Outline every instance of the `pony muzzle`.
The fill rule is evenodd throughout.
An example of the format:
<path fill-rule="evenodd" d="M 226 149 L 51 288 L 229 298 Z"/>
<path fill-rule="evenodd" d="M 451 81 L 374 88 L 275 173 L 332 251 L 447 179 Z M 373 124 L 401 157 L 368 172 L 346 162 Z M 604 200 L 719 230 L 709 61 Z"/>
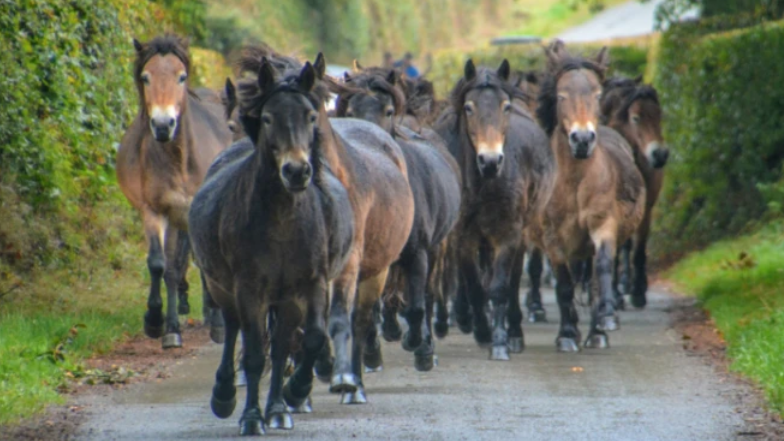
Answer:
<path fill-rule="evenodd" d="M 666 164 L 668 160 L 669 156 L 669 149 L 668 149 L 657 142 L 652 142 L 647 145 L 646 150 L 646 157 L 649 163 L 652 167 L 656 169 L 663 168 Z"/>
<path fill-rule="evenodd" d="M 597 139 L 597 135 L 595 130 L 589 128 L 587 129 L 573 129 L 569 134 L 569 143 L 572 151 L 572 155 L 577 159 L 586 159 L 590 157 L 596 145 Z"/>
<path fill-rule="evenodd" d="M 500 175 L 504 160 L 503 147 L 503 143 L 499 143 L 491 149 L 480 143 L 476 158 L 478 170 L 483 178 L 493 178 Z"/>
<path fill-rule="evenodd" d="M 280 174 L 282 181 L 287 189 L 292 192 L 304 191 L 309 185 L 311 181 L 313 170 L 309 162 L 305 161 L 291 161 L 283 164 L 280 169 Z"/>
<path fill-rule="evenodd" d="M 173 106 L 170 106 L 165 109 L 156 106 L 152 110 L 150 117 L 150 127 L 153 135 L 158 142 L 167 142 L 174 138 L 175 133 L 177 126 L 177 114 Z"/>

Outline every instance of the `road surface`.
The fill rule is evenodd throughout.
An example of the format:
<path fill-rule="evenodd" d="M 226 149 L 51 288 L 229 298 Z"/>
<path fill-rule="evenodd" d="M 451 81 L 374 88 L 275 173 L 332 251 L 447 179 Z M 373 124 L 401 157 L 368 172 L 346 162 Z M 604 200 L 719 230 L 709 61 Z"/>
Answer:
<path fill-rule="evenodd" d="M 369 404 L 362 406 L 340 405 L 338 396 L 329 394 L 326 385 L 317 382 L 313 395 L 314 414 L 296 415 L 294 431 L 268 431 L 267 435 L 279 439 L 318 441 L 346 439 L 379 440 L 522 440 L 715 441 L 734 440 L 743 423 L 732 402 L 733 385 L 721 382 L 711 367 L 683 351 L 681 337 L 668 327 L 667 307 L 673 302 L 671 296 L 653 291 L 648 310 L 621 312 L 621 330 L 610 335 L 612 348 L 603 351 L 587 350 L 577 354 L 556 354 L 554 340 L 557 329 L 557 312 L 552 291 L 545 291 L 550 324 L 525 324 L 527 348 L 523 354 L 515 354 L 510 362 L 490 362 L 486 351 L 477 347 L 470 336 L 462 335 L 453 327 L 449 336 L 438 344 L 439 365 L 429 374 L 414 371 L 412 355 L 403 351 L 398 344 L 384 344 L 385 371 L 365 375 Z M 209 399 L 221 346 L 210 344 L 195 358 L 173 368 L 174 376 L 162 382 L 135 385 L 124 391 L 88 399 L 85 419 L 75 439 L 88 441 L 215 440 L 236 437 L 245 389 L 240 389 L 236 413 L 228 420 L 219 420 L 210 412 Z M 587 315 L 583 309 L 581 330 L 585 333 Z"/>

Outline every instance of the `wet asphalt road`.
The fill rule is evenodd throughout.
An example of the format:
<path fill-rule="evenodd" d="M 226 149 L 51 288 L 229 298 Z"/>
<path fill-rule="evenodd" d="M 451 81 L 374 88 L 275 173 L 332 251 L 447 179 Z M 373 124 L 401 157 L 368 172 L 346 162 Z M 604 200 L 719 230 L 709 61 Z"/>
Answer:
<path fill-rule="evenodd" d="M 508 362 L 488 362 L 487 351 L 476 346 L 471 336 L 461 335 L 456 328 L 436 347 L 440 363 L 431 373 L 418 373 L 413 367 L 413 357 L 395 344 L 384 343 L 385 371 L 364 376 L 369 403 L 363 406 L 339 405 L 339 396 L 329 394 L 325 384 L 316 383 L 313 396 L 314 414 L 295 416 L 294 431 L 267 431 L 268 438 L 299 440 L 522 440 L 713 441 L 734 440 L 743 423 L 731 400 L 734 385 L 723 384 L 710 367 L 683 352 L 679 336 L 668 327 L 668 316 L 664 309 L 673 301 L 665 294 L 654 292 L 648 310 L 621 312 L 621 330 L 612 334 L 610 350 L 585 350 L 577 354 L 556 354 L 554 343 L 557 327 L 557 311 L 551 289 L 545 292 L 550 324 L 525 324 L 526 350 Z M 197 357 L 171 369 L 174 375 L 161 383 L 140 384 L 106 397 L 91 398 L 86 409 L 87 417 L 76 439 L 97 441 L 210 440 L 238 437 L 238 420 L 244 403 L 244 389 L 239 389 L 237 410 L 228 420 L 219 420 L 210 412 L 209 399 L 221 346 L 210 344 Z M 586 333 L 587 312 L 581 309 L 581 330 Z"/>

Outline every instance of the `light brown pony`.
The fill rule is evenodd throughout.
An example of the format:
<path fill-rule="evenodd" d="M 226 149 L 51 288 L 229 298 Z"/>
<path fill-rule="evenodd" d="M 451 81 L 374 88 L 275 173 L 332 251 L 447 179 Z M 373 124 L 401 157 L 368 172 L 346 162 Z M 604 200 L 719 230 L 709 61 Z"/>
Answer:
<path fill-rule="evenodd" d="M 149 249 L 147 262 L 151 277 L 148 308 L 144 318 L 145 333 L 152 338 L 164 337 L 162 343 L 164 349 L 182 346 L 178 315 L 189 313 L 184 281 L 190 248 L 187 232 L 187 217 L 192 197 L 199 187 L 213 158 L 231 143 L 231 133 L 222 117 L 223 111 L 219 98 L 203 99 L 188 89 L 188 77 L 190 65 L 186 42 L 173 35 L 164 35 L 144 44 L 134 40 L 137 57 L 134 67 L 134 76 L 140 100 L 139 113 L 123 137 L 116 159 L 116 173 L 121 189 L 129 201 L 141 214 Z M 205 310 L 205 318 L 214 324 L 213 339 L 220 340 L 222 321 L 216 311 Z M 165 281 L 167 292 L 167 311 L 164 331 L 163 304 L 160 291 L 161 277 Z M 179 312 L 177 306 L 178 288 L 181 292 Z M 205 293 L 205 308 L 212 303 Z M 210 95 L 201 90 L 202 98 Z"/>
<path fill-rule="evenodd" d="M 399 257 L 406 243 L 413 224 L 414 202 L 409 183 L 407 166 L 401 148 L 388 133 L 374 124 L 353 119 L 329 118 L 324 105 L 319 111 L 316 124 L 322 143 L 323 155 L 330 169 L 347 190 L 354 215 L 354 246 L 343 272 L 333 282 L 328 328 L 335 354 L 333 363 L 328 349 L 323 353 L 315 367 L 319 378 L 330 380 L 330 392 L 343 394 L 343 404 L 361 404 L 367 402 L 362 381 L 364 343 L 368 330 L 373 324 L 373 308 L 380 299 L 390 267 Z M 268 48 L 248 48 L 241 58 L 240 67 L 243 72 L 258 72 L 265 58 L 281 68 L 301 67 L 300 62 L 276 54 Z M 317 83 L 324 82 L 326 66 L 324 56 L 320 53 L 313 65 L 317 74 Z M 349 340 L 353 344 L 349 353 Z M 349 308 L 353 309 L 350 317 Z"/>
<path fill-rule="evenodd" d="M 541 87 L 537 114 L 541 124 L 550 137 L 558 168 L 558 178 L 544 218 L 542 234 L 532 236 L 542 238 L 543 246 L 550 258 L 557 277 L 556 293 L 561 314 L 561 324 L 556 344 L 559 351 L 572 352 L 579 350 L 580 333 L 577 327 L 578 318 L 574 303 L 574 283 L 569 268 L 570 260 L 592 258 L 594 270 L 592 297 L 593 305 L 591 327 L 585 347 L 606 348 L 609 344 L 606 332 L 619 329 L 613 286 L 613 263 L 617 247 L 632 235 L 642 220 L 645 202 L 645 186 L 625 140 L 614 130 L 599 125 L 600 117 L 599 99 L 601 95 L 603 76 L 608 63 L 607 49 L 602 49 L 594 60 L 571 56 L 561 41 L 557 40 L 547 48 L 548 70 Z"/>
<path fill-rule="evenodd" d="M 620 282 L 624 293 L 631 294 L 632 305 L 638 308 L 646 307 L 647 299 L 646 249 L 652 218 L 652 213 L 663 184 L 664 170 L 669 154 L 663 139 L 661 127 L 662 113 L 656 90 L 652 86 L 643 84 L 641 76 L 634 79 L 624 78 L 613 78 L 605 81 L 601 107 L 602 114 L 606 124 L 620 133 L 631 146 L 636 165 L 642 175 L 646 185 L 646 204 L 643 219 L 633 239 L 624 244 L 620 254 L 623 269 Z M 634 253 L 634 271 L 630 271 L 630 254 L 633 247 Z M 618 299 L 624 300 L 621 294 Z"/>

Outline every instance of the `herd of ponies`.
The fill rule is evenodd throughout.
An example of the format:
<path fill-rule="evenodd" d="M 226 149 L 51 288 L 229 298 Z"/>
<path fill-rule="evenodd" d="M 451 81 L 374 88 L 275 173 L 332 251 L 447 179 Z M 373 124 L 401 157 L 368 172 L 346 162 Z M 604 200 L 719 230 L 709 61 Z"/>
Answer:
<path fill-rule="evenodd" d="M 366 403 L 363 374 L 381 369 L 383 361 L 379 335 L 412 353 L 417 371 L 433 370 L 436 338 L 445 338 L 453 323 L 488 351 L 490 360 L 507 360 L 525 347 L 522 323 L 547 321 L 540 291 L 544 264 L 552 266 L 560 323 L 555 350 L 563 352 L 609 348 L 608 333 L 620 329 L 618 311 L 626 307 L 625 294 L 636 309 L 646 306 L 646 243 L 668 153 L 661 134 L 661 110 L 655 89 L 636 78 L 604 78 L 610 62 L 606 48 L 588 59 L 571 53 L 558 39 L 545 48 L 546 68 L 541 72 L 514 71 L 505 59 L 499 67 L 476 66 L 470 59 L 447 100 L 437 100 L 429 80 L 407 78 L 397 70 L 356 65 L 342 78 L 328 77 L 323 54 L 306 63 L 263 46 L 245 48 L 237 62 L 237 79 L 220 91 L 189 88 L 190 58 L 185 41 L 170 33 L 145 43 L 134 40 L 136 55 L 133 73 L 139 96 L 139 114 L 123 136 L 116 163 L 117 181 L 130 203 L 140 212 L 149 248 L 147 260 L 151 281 L 143 328 L 147 337 L 162 338 L 163 348 L 182 347 L 179 315 L 190 313 L 186 272 L 192 255 L 201 273 L 205 324 L 223 352 L 212 391 L 211 407 L 216 417 L 227 418 L 235 411 L 238 369 L 234 367 L 237 336 L 242 332 L 242 368 L 248 395 L 240 420 L 241 435 L 263 435 L 267 429 L 293 429 L 292 413 L 310 412 L 314 376 L 320 379 L 347 404 Z M 580 333 L 574 295 L 580 285 L 589 292 L 591 311 L 587 335 Z M 270 387 L 264 414 L 259 405 L 259 388 L 267 357 L 271 362 Z M 519 295 L 522 276 L 527 269 L 529 284 L 524 315 Z M 166 313 L 161 292 L 161 278 L 166 288 Z M 336 96 L 334 109 L 325 105 Z"/>

